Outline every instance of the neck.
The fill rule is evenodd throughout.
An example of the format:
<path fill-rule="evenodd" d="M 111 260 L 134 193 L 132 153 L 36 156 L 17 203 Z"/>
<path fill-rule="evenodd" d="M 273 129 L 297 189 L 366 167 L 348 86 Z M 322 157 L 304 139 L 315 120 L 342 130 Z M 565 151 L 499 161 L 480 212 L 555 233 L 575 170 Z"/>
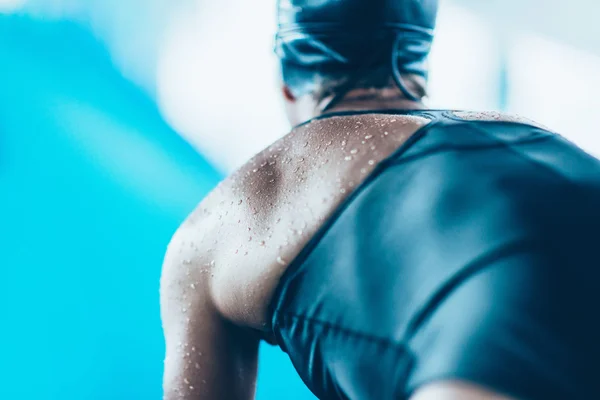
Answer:
<path fill-rule="evenodd" d="M 327 105 L 331 102 L 332 97 L 328 97 L 319 102 L 315 110 L 315 116 L 336 112 L 347 111 L 364 111 L 388 109 L 417 110 L 426 108 L 423 102 L 419 102 L 406 99 L 399 91 L 395 89 L 359 89 L 351 91 L 340 101 L 334 106 L 323 111 Z"/>

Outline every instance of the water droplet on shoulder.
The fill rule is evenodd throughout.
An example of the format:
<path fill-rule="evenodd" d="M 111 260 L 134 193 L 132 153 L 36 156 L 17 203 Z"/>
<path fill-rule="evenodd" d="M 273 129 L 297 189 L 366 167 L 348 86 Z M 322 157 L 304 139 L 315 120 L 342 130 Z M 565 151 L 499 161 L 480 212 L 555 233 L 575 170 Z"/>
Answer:
<path fill-rule="evenodd" d="M 277 263 L 281 265 L 287 265 L 287 263 L 285 259 L 284 259 L 280 256 L 278 256 L 277 259 Z"/>

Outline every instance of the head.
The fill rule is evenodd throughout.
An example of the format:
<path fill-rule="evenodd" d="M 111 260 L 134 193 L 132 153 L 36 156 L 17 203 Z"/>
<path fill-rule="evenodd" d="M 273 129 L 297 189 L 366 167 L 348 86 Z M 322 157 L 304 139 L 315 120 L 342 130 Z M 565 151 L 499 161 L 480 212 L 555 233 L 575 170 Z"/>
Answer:
<path fill-rule="evenodd" d="M 437 12 L 438 0 L 278 0 L 278 31 L 276 39 L 276 52 L 280 59 L 282 76 L 282 92 L 289 118 L 294 125 L 334 108 L 344 107 L 358 110 L 372 108 L 413 108 L 411 104 L 418 105 L 426 95 L 427 59 L 431 45 Z"/>

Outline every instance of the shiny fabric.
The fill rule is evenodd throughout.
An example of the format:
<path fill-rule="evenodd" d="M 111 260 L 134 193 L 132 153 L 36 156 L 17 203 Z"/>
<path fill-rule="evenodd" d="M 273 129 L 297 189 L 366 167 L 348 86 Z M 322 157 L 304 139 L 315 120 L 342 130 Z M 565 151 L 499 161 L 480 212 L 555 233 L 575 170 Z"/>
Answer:
<path fill-rule="evenodd" d="M 600 399 L 596 373 L 600 350 L 600 325 L 596 320 L 600 298 L 600 162 L 561 137 L 530 125 L 504 122 L 466 122 L 445 112 L 411 113 L 435 118 L 375 171 L 339 209 L 289 267 L 278 288 L 272 304 L 272 330 L 277 344 L 287 353 L 307 386 L 321 399 L 378 400 L 405 399 L 427 382 L 451 379 L 465 380 L 518 399 Z"/>
<path fill-rule="evenodd" d="M 276 52 L 281 61 L 283 79 L 296 95 L 302 95 L 312 90 L 316 74 L 347 74 L 370 66 L 365 64 L 377 65 L 389 62 L 401 73 L 410 73 L 427 77 L 427 57 L 431 48 L 439 0 L 279 0 L 278 5 L 278 32 L 276 38 Z"/>

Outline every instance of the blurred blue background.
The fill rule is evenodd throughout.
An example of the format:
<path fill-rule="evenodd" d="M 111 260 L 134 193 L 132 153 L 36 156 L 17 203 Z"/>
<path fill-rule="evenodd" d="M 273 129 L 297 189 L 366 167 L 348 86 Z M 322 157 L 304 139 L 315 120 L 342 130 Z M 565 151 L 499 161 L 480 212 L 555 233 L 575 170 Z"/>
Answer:
<path fill-rule="evenodd" d="M 158 284 L 163 254 L 172 233 L 191 210 L 222 177 L 287 130 L 277 92 L 277 68 L 271 52 L 275 1 L 251 2 L 240 0 L 213 2 L 198 0 L 0 0 L 0 285 L 0 349 L 0 399 L 96 400 L 161 399 L 163 344 L 158 308 Z M 600 15 L 598 2 L 581 0 L 567 6 L 557 1 L 490 1 L 448 0 L 443 3 L 436 44 L 432 56 L 431 107 L 506 111 L 522 114 L 555 129 L 594 154 L 600 154 L 600 138 L 594 136 L 600 89 L 600 45 L 593 38 L 599 33 L 590 15 Z M 262 353 L 257 399 L 312 399 L 281 352 L 265 347 Z"/>

